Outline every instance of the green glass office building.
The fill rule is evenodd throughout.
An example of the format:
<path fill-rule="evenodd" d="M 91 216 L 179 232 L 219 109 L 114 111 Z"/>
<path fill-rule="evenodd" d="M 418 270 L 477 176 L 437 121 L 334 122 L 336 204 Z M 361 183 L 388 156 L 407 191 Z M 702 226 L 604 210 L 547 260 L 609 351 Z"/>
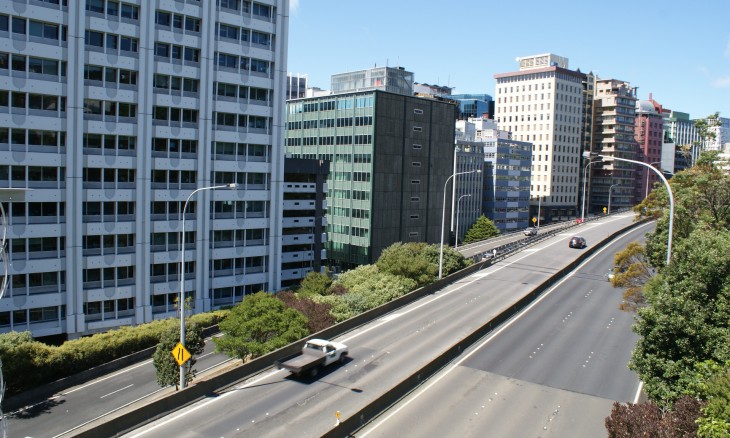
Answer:
<path fill-rule="evenodd" d="M 453 171 L 454 131 L 457 108 L 453 102 L 374 90 L 291 100 L 287 104 L 287 155 L 298 158 L 324 159 L 331 162 L 327 185 L 327 257 L 330 266 L 343 269 L 374 262 L 385 247 L 395 242 L 404 241 L 438 243 L 440 239 L 444 183 Z M 447 190 L 446 206 L 450 205 L 451 190 Z"/>

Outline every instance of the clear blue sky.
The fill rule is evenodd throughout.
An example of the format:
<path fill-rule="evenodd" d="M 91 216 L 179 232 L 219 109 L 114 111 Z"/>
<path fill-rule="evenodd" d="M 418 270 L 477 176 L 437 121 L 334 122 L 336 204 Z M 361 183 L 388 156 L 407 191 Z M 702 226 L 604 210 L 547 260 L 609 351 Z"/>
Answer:
<path fill-rule="evenodd" d="M 730 117 L 730 0 L 703 0 L 692 2 L 673 0 L 613 0 L 608 2 L 589 0 L 525 0 L 521 1 L 459 0 L 448 1 L 372 0 L 291 0 L 288 71 L 308 75 L 309 85 L 329 90 L 331 74 L 380 66 L 401 66 L 414 73 L 416 82 L 452 86 L 455 93 L 485 93 L 495 96 L 494 74 L 519 70 L 514 58 L 550 52 L 569 58 L 569 68 L 592 71 L 601 77 L 625 80 L 638 87 L 638 98 L 647 100 L 649 93 L 665 107 L 689 113 L 693 119 L 719 111 L 723 117 Z"/>

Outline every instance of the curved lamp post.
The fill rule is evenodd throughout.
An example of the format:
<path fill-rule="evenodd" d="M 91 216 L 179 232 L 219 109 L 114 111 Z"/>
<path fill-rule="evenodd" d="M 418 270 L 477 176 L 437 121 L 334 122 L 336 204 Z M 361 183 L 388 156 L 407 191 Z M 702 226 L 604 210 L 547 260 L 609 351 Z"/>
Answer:
<path fill-rule="evenodd" d="M 191 193 L 186 200 L 182 212 L 181 239 L 180 237 L 181 247 L 180 274 L 180 295 L 178 304 L 180 309 L 180 343 L 184 348 L 185 344 L 185 311 L 184 282 L 185 274 L 184 270 L 185 240 L 185 214 L 188 203 L 193 196 L 199 192 L 207 190 L 224 189 L 222 188 L 237 189 L 237 183 L 231 183 L 229 184 L 221 185 L 198 188 Z M 180 389 L 184 389 L 186 386 L 185 371 L 185 364 L 180 366 Z"/>
<path fill-rule="evenodd" d="M 660 178 L 666 187 L 668 192 L 670 207 L 668 230 L 668 236 L 666 260 L 666 265 L 669 265 L 671 258 L 672 237 L 673 229 L 674 203 L 673 192 L 672 194 L 671 187 L 661 171 L 646 163 L 639 161 L 616 157 L 603 155 L 599 155 L 596 156 L 609 160 L 613 160 L 626 162 L 640 165 L 648 168 L 655 172 Z"/>
<path fill-rule="evenodd" d="M 583 223 L 585 217 L 586 195 L 587 170 L 591 164 L 595 162 L 595 161 L 589 159 L 588 163 L 584 166 L 583 177 L 583 185 L 582 198 L 581 219 L 581 223 Z"/>
<path fill-rule="evenodd" d="M 620 186 L 619 182 L 615 184 L 613 184 L 609 187 L 608 200 L 607 214 L 610 215 L 611 211 L 611 196 L 613 188 L 613 187 L 618 186 Z"/>
<path fill-rule="evenodd" d="M 445 214 L 446 200 L 446 189 L 449 182 L 452 178 L 459 175 L 475 173 L 481 173 L 481 169 L 476 169 L 476 170 L 454 173 L 447 178 L 444 185 L 443 195 L 442 210 L 441 237 L 440 243 L 439 264 L 439 273 L 438 278 L 441 279 L 442 278 L 443 264 L 443 255 L 444 233 Z"/>
<path fill-rule="evenodd" d="M 455 233 L 456 231 L 455 242 L 455 249 L 458 248 L 458 243 L 459 223 L 459 204 L 462 198 L 466 197 L 470 197 L 473 195 L 469 194 L 466 194 L 459 197 L 457 202 L 456 215 L 456 228 Z"/>

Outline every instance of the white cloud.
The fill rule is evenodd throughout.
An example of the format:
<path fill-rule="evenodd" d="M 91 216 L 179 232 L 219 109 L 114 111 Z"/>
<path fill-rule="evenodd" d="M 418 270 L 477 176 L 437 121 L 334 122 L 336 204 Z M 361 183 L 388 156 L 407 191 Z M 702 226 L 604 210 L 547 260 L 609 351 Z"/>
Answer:
<path fill-rule="evenodd" d="M 728 77 L 723 77 L 717 78 L 712 82 L 712 86 L 716 88 L 729 88 L 730 86 L 730 76 L 726 76 Z"/>
<path fill-rule="evenodd" d="M 291 12 L 295 12 L 298 10 L 300 2 L 300 0 L 290 0 L 290 14 Z"/>
<path fill-rule="evenodd" d="M 703 65 L 699 65 L 695 67 L 697 71 L 704 76 L 709 76 L 709 71 L 707 67 Z"/>

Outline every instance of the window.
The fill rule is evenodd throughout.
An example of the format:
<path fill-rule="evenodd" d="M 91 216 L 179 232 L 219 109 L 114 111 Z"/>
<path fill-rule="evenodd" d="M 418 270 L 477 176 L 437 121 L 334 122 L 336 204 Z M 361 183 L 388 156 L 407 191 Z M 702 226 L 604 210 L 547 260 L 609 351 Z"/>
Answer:
<path fill-rule="evenodd" d="M 252 72 L 267 73 L 269 68 L 269 64 L 267 61 L 255 59 L 251 59 L 250 64 L 250 69 Z"/>
<path fill-rule="evenodd" d="M 415 109 L 413 110 L 414 114 L 419 114 L 419 115 L 423 114 L 423 110 L 421 109 Z"/>
<path fill-rule="evenodd" d="M 157 42 L 159 43 L 155 43 L 155 56 L 163 57 L 165 58 L 169 58 L 170 49 L 170 45 L 169 44 L 161 43 Z"/>
<path fill-rule="evenodd" d="M 256 3 L 253 3 L 253 7 L 252 11 L 253 15 L 258 16 L 262 18 L 270 18 L 271 16 L 271 7 L 269 6 L 264 5 Z"/>
<path fill-rule="evenodd" d="M 86 10 L 92 12 L 98 13 L 100 14 L 104 14 L 104 0 L 87 0 L 86 5 Z"/>
<path fill-rule="evenodd" d="M 86 45 L 98 47 L 104 47 L 103 38 L 104 40 L 104 34 L 100 32 L 93 31 L 87 30 L 85 36 L 85 41 Z"/>
<path fill-rule="evenodd" d="M 136 53 L 138 50 L 138 44 L 137 39 L 129 37 L 122 36 L 120 40 L 120 50 L 130 52 Z"/>
<path fill-rule="evenodd" d="M 270 45 L 271 39 L 269 34 L 263 33 L 262 32 L 252 31 L 251 36 L 251 42 L 257 44 L 268 46 Z"/>
<path fill-rule="evenodd" d="M 17 71 L 26 71 L 26 58 L 25 56 L 13 54 L 12 57 L 12 70 Z"/>
<path fill-rule="evenodd" d="M 9 19 L 8 15 L 0 15 L 0 31 L 4 32 L 8 32 L 9 30 Z"/>
<path fill-rule="evenodd" d="M 59 27 L 60 26 L 31 20 L 29 23 L 29 31 L 30 35 L 35 37 L 53 39 L 58 40 L 59 36 Z"/>
<path fill-rule="evenodd" d="M 199 62 L 199 50 L 194 48 L 186 47 L 184 50 L 184 59 L 187 61 L 195 62 Z"/>
<path fill-rule="evenodd" d="M 413 129 L 414 132 L 420 132 L 422 131 L 422 127 L 418 126 L 414 126 Z"/>
<path fill-rule="evenodd" d="M 169 27 L 170 25 L 171 14 L 167 12 L 159 11 L 160 10 L 156 11 L 155 19 L 155 23 L 160 26 Z"/>
<path fill-rule="evenodd" d="M 220 24 L 218 33 L 220 38 L 226 38 L 238 40 L 239 36 L 239 28 L 223 24 Z"/>
<path fill-rule="evenodd" d="M 106 34 L 106 38 L 105 42 L 106 48 L 115 50 L 118 49 L 118 36 L 113 34 Z"/>
<path fill-rule="evenodd" d="M 186 31 L 195 32 L 200 32 L 200 20 L 196 18 L 192 17 L 186 17 L 185 20 L 185 29 Z"/>
<path fill-rule="evenodd" d="M 121 12 L 121 17 L 136 21 L 139 19 L 139 15 L 138 6 L 129 4 L 125 3 L 122 3 Z"/>
<path fill-rule="evenodd" d="M 26 21 L 24 18 L 14 17 L 12 19 L 12 32 L 17 34 L 21 34 L 25 35 L 26 33 Z"/>
<path fill-rule="evenodd" d="M 237 69 L 239 60 L 237 56 L 222 53 L 218 53 L 218 66 L 223 67 Z"/>

